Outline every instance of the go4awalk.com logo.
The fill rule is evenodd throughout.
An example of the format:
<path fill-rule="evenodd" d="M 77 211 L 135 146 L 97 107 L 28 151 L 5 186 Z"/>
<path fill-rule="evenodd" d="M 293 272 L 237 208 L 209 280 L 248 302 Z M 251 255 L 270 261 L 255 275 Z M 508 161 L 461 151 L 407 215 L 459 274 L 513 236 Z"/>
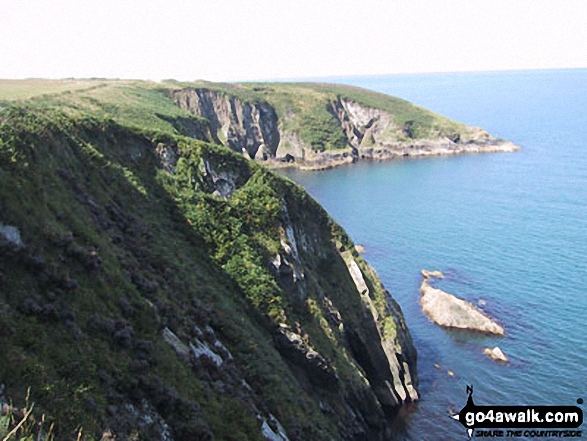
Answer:
<path fill-rule="evenodd" d="M 476 406 L 473 400 L 473 386 L 467 386 L 468 399 L 466 405 L 453 418 L 461 423 L 467 430 L 470 440 L 474 435 L 477 439 L 482 437 L 501 438 L 507 437 L 542 438 L 551 439 L 560 438 L 578 438 L 582 436 L 581 430 L 577 430 L 583 422 L 583 410 L 577 406 Z M 582 405 L 583 401 L 580 398 L 577 403 Z"/>

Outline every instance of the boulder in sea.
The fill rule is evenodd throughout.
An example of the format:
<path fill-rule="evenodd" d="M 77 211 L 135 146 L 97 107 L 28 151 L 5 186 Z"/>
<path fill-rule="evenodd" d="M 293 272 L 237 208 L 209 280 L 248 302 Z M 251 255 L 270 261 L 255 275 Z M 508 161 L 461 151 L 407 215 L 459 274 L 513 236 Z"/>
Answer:
<path fill-rule="evenodd" d="M 456 297 L 439 289 L 432 287 L 429 282 L 431 277 L 440 277 L 442 273 L 435 271 L 429 271 L 423 270 L 421 275 L 425 276 L 420 288 L 421 296 L 420 302 L 424 313 L 434 322 L 441 326 L 445 327 L 476 331 L 504 336 L 504 329 L 475 306 L 471 303 Z"/>
<path fill-rule="evenodd" d="M 484 348 L 484 354 L 497 361 L 507 363 L 508 359 L 498 346 L 492 349 L 488 348 Z"/>
<path fill-rule="evenodd" d="M 428 279 L 433 277 L 436 278 L 444 278 L 444 274 L 440 271 L 436 270 L 434 271 L 430 271 L 423 269 L 421 272 L 421 273 L 425 279 Z"/>

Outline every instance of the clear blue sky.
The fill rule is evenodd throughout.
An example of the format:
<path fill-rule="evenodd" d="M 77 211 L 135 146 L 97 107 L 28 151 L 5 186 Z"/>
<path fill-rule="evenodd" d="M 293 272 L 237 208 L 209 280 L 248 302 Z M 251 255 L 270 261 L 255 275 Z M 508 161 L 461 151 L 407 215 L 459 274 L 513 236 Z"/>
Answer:
<path fill-rule="evenodd" d="M 388 1 L 368 0 L 354 1 L 336 0 L 203 0 L 75 0 L 0 0 L 0 78 L 21 78 L 108 77 L 115 78 L 240 80 L 370 74 L 587 67 L 587 18 L 585 0 L 424 0 Z"/>

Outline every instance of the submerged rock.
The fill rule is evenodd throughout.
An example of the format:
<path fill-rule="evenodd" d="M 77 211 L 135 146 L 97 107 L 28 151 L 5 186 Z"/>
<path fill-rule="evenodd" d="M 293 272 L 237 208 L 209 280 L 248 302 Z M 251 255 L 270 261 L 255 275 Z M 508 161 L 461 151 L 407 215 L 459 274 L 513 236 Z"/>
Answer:
<path fill-rule="evenodd" d="M 488 348 L 485 348 L 483 353 L 494 360 L 506 363 L 508 362 L 508 359 L 499 347 L 496 347 L 492 349 Z"/>
<path fill-rule="evenodd" d="M 440 278 L 444 278 L 444 274 L 438 270 L 432 271 L 424 270 L 424 268 L 421 272 L 422 275 L 427 279 L 432 278 L 430 277 Z"/>
<path fill-rule="evenodd" d="M 438 277 L 439 272 L 430 272 L 423 269 L 422 273 L 424 277 L 420 288 L 421 296 L 420 302 L 424 313 L 433 321 L 439 325 L 445 327 L 476 331 L 494 334 L 504 336 L 504 329 L 471 303 L 456 297 L 439 289 L 432 287 L 429 283 L 430 277 Z"/>

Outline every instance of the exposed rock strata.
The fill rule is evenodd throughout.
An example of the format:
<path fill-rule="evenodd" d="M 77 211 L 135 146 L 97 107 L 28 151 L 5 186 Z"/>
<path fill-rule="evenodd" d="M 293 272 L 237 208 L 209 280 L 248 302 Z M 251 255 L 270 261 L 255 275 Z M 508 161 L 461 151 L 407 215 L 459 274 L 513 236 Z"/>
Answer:
<path fill-rule="evenodd" d="M 402 404 L 417 400 L 416 352 L 400 309 L 382 285 L 375 271 L 360 257 L 348 236 L 308 194 L 295 184 L 222 147 L 185 138 L 192 132 L 163 133 L 150 125 L 159 115 L 134 128 L 84 113 L 36 110 L 32 107 L 7 111 L 0 125 L 0 285 L 0 353 L 12 363 L 1 363 L 0 402 L 7 396 L 24 397 L 24 388 L 31 386 L 38 411 L 48 411 L 61 439 L 83 424 L 84 432 L 95 438 L 183 440 L 241 439 L 302 440 L 393 440 L 390 427 Z M 215 136 L 234 140 L 232 147 L 256 158 L 267 145 L 277 145 L 264 115 L 264 103 L 249 104 L 229 100 L 215 110 L 210 95 L 194 93 L 190 98 L 208 112 L 224 113 L 232 128 L 218 118 Z M 211 133 L 209 119 L 193 117 L 203 133 Z M 35 393 L 50 388 L 52 394 Z M 174 122 L 175 115 L 162 115 Z"/>
<path fill-rule="evenodd" d="M 180 107 L 208 120 L 213 141 L 223 144 L 240 153 L 244 153 L 252 159 L 268 159 L 270 156 L 274 156 L 279 144 L 280 134 L 277 126 L 278 120 L 274 109 L 266 103 L 248 103 L 212 90 L 187 88 L 174 93 L 173 98 Z"/>
<path fill-rule="evenodd" d="M 405 326 L 399 305 L 386 292 L 390 306 L 384 314 L 388 319 L 392 317 L 397 330 L 394 335 L 385 335 L 385 317 L 381 317 L 371 294 L 362 270 L 349 252 L 341 254 L 345 261 L 350 275 L 362 299 L 362 312 L 361 328 L 354 329 L 349 326 L 345 327 L 347 339 L 355 356 L 367 372 L 367 376 L 378 399 L 383 406 L 392 409 L 403 403 L 418 400 L 418 394 L 415 388 L 416 382 L 415 370 L 416 358 L 410 335 Z M 379 283 L 375 272 L 368 264 L 365 269 L 369 276 Z M 381 346 L 370 343 L 381 341 Z M 371 323 L 376 323 L 381 325 L 372 327 Z"/>
<path fill-rule="evenodd" d="M 434 322 L 441 326 L 445 327 L 476 331 L 504 336 L 504 329 L 471 303 L 456 297 L 439 289 L 433 288 L 430 284 L 430 277 L 434 276 L 433 272 L 422 271 L 424 277 L 420 289 L 421 295 L 420 302 L 424 313 Z"/>
<path fill-rule="evenodd" d="M 359 426 L 362 419 L 372 418 L 375 425 L 375 415 L 393 415 L 402 404 L 417 400 L 416 352 L 399 307 L 384 288 L 374 270 L 358 256 L 352 244 L 347 250 L 340 242 L 332 255 L 332 244 L 325 240 L 324 230 L 320 230 L 308 224 L 303 228 L 297 213 L 285 203 L 282 211 L 281 238 L 281 248 L 279 253 L 270 263 L 280 276 L 278 280 L 292 301 L 299 305 L 307 301 L 309 285 L 319 275 L 311 261 L 328 262 L 332 271 L 340 271 L 343 267 L 347 272 L 346 278 L 336 280 L 345 286 L 354 285 L 355 291 L 348 291 L 342 298 L 328 291 L 320 293 L 333 338 L 340 339 L 341 343 L 349 348 L 355 362 L 360 366 L 369 385 L 369 389 L 360 393 L 361 398 L 350 399 L 349 403 L 355 410 L 347 416 Z M 327 388 L 331 393 L 336 392 L 346 394 L 335 371 L 327 358 L 321 354 L 312 346 L 311 339 L 303 335 L 303 324 L 297 331 L 283 324 L 274 334 L 274 340 L 279 351 L 285 358 L 304 370 L 309 380 L 321 388 Z M 384 304 L 378 301 L 376 292 L 385 294 Z M 368 412 L 363 408 L 370 402 L 370 408 Z"/>
<path fill-rule="evenodd" d="M 320 151 L 308 143 L 293 129 L 287 128 L 272 105 L 267 102 L 245 102 L 237 98 L 214 90 L 202 88 L 188 88 L 175 91 L 172 97 L 180 107 L 208 120 L 212 141 L 223 144 L 252 159 L 263 161 L 270 167 L 295 167 L 306 170 L 323 170 L 364 160 L 382 161 L 406 158 L 473 153 L 512 152 L 520 149 L 517 145 L 490 135 L 481 129 L 463 126 L 462 131 L 449 134 L 433 133 L 426 137 L 416 136 L 411 121 L 401 124 L 387 111 L 363 105 L 348 99 L 338 97 L 327 105 L 329 112 L 336 118 L 347 141 L 347 147 Z"/>

